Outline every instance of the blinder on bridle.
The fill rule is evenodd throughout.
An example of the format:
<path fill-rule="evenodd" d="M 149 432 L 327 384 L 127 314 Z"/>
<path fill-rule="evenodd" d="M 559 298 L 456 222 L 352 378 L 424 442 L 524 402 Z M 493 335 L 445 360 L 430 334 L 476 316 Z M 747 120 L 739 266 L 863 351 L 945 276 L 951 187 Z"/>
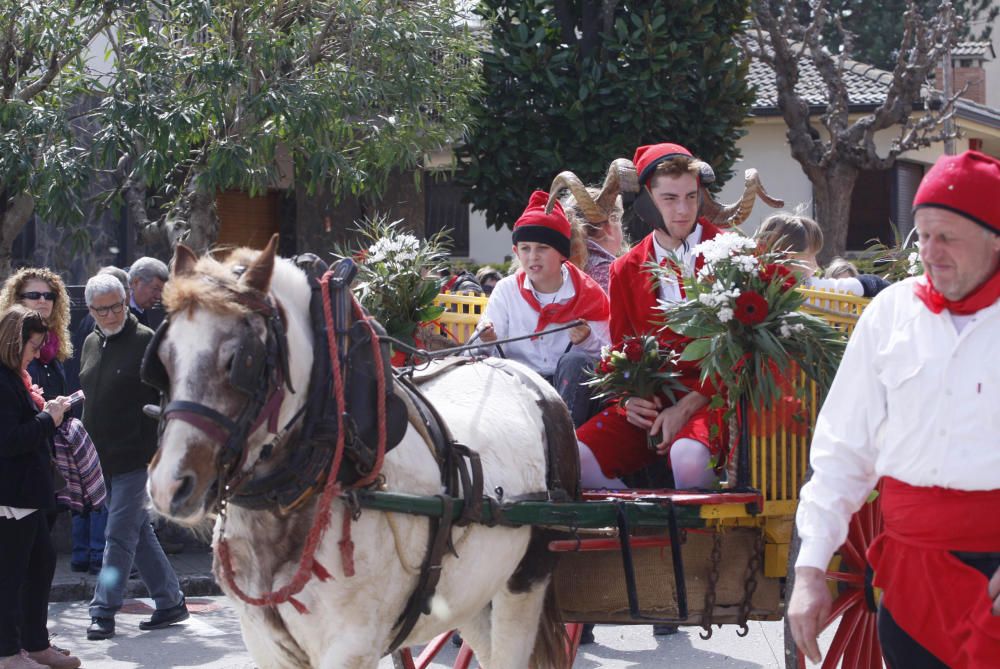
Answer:
<path fill-rule="evenodd" d="M 267 360 L 267 346 L 256 335 L 248 322 L 247 329 L 238 342 L 229 373 L 229 386 L 245 395 L 251 396 L 257 391 Z M 140 379 L 169 397 L 170 391 L 170 381 L 159 354 L 159 350 L 169 326 L 169 317 L 159 326 L 145 352 L 140 369 Z"/>

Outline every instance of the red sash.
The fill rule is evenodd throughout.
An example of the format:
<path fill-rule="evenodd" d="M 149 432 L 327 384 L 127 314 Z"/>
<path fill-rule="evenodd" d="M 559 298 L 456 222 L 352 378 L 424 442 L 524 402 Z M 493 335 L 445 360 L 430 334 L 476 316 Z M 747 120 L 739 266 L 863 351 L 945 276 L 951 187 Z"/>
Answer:
<path fill-rule="evenodd" d="M 525 274 L 523 270 L 519 270 L 516 275 L 516 281 L 522 297 L 539 315 L 534 333 L 544 329 L 551 323 L 566 323 L 576 319 L 583 319 L 589 321 L 601 321 L 609 319 L 610 311 L 607 294 L 595 281 L 569 262 L 564 262 L 575 291 L 574 296 L 567 302 L 541 306 L 534 294 L 524 286 Z"/>
<path fill-rule="evenodd" d="M 959 300 L 952 301 L 943 296 L 934 286 L 930 275 L 925 275 L 926 283 L 919 281 L 915 283 L 914 290 L 916 296 L 936 315 L 946 308 L 954 315 L 969 315 L 993 304 L 1000 298 L 1000 270 L 997 270 L 990 278 L 969 294 Z"/>
<path fill-rule="evenodd" d="M 988 595 L 988 577 L 959 560 L 949 551 L 978 552 L 1000 552 L 1000 490 L 964 491 L 933 487 L 915 487 L 891 478 L 884 478 L 881 500 L 885 529 L 868 550 L 867 556 L 875 572 L 874 584 L 884 589 L 883 602 L 901 628 L 951 669 L 979 669 L 996 665 L 1000 657 L 1000 616 L 992 615 L 992 602 Z"/>

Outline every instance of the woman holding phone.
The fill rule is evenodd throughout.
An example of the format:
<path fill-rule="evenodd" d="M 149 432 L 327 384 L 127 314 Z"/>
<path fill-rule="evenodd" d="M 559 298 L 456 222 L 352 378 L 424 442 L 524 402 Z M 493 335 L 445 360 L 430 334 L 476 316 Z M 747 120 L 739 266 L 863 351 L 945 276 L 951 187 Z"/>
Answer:
<path fill-rule="evenodd" d="M 47 627 L 48 600 L 56 559 L 45 514 L 55 509 L 55 490 L 52 461 L 52 439 L 69 406 L 68 398 L 60 396 L 46 401 L 32 383 L 27 368 L 45 346 L 48 328 L 41 314 L 14 304 L 0 315 L 0 603 L 0 669 L 74 669 L 80 666 L 80 659 L 62 654 L 50 645 Z"/>

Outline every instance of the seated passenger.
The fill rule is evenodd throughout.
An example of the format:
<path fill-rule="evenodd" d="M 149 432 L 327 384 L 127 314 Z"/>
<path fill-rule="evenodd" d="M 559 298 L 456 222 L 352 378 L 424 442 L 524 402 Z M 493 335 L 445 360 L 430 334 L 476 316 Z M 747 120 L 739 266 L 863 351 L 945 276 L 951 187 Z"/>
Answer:
<path fill-rule="evenodd" d="M 797 261 L 804 276 L 803 287 L 837 291 L 865 297 L 873 297 L 890 284 L 887 280 L 872 274 L 862 274 L 840 278 L 819 278 L 815 276 L 818 265 L 816 257 L 824 245 L 823 233 L 817 222 L 805 216 L 788 213 L 778 213 L 769 217 L 762 223 L 755 236 L 766 249 L 785 252 Z"/>
<path fill-rule="evenodd" d="M 826 267 L 824 273 L 826 277 L 835 279 L 844 278 L 858 277 L 860 273 L 856 266 L 850 260 L 837 256 Z"/>
<path fill-rule="evenodd" d="M 622 342 L 625 337 L 657 333 L 662 317 L 657 301 L 674 302 L 684 300 L 683 278 L 690 277 L 703 265 L 703 259 L 692 254 L 694 246 L 717 235 L 720 229 L 697 216 L 701 168 L 704 164 L 678 144 L 659 144 L 637 148 L 634 160 L 646 211 L 644 215 L 655 230 L 612 264 L 609 283 L 611 310 L 610 324 L 612 343 Z M 713 389 L 700 383 L 700 370 L 695 364 L 682 363 L 683 381 L 690 390 L 671 405 L 665 397 L 631 398 L 598 414 L 577 430 L 581 461 L 581 481 L 585 487 L 625 488 L 623 477 L 667 457 L 676 488 L 705 488 L 713 486 L 717 479 L 711 464 L 722 453 L 723 437 L 710 438 L 721 426 L 721 412 L 707 408 Z M 672 268 L 677 278 L 654 281 L 646 267 L 651 261 Z M 682 344 L 687 340 L 669 330 L 658 333 L 662 343 L 671 348 Z"/>
<path fill-rule="evenodd" d="M 609 308 L 607 295 L 595 281 L 567 261 L 570 254 L 570 225 L 560 204 L 556 203 L 550 215 L 544 212 L 549 194 L 536 190 L 524 212 L 515 224 L 512 236 L 514 252 L 521 266 L 515 274 L 501 279 L 494 288 L 477 329 L 483 342 L 534 333 L 556 325 L 582 318 L 586 323 L 548 335 L 502 344 L 502 354 L 533 369 L 552 383 L 568 406 L 575 425 L 583 424 L 591 414 L 590 387 L 582 385 L 600 354 L 601 348 L 609 342 Z"/>

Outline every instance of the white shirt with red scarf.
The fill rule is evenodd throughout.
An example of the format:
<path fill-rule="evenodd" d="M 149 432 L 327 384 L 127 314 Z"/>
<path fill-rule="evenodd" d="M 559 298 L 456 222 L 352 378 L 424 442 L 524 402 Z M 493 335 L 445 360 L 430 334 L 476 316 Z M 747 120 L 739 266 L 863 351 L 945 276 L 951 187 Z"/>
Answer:
<path fill-rule="evenodd" d="M 484 318 L 493 324 L 498 339 L 529 334 L 535 331 L 540 315 L 522 296 L 515 276 L 507 276 L 497 283 L 487 303 Z M 555 371 L 557 363 L 570 346 L 569 330 L 563 330 L 552 334 L 501 345 L 505 356 L 522 363 L 544 376 L 551 376 Z M 541 293 L 536 290 L 528 277 L 524 278 L 524 289 L 531 291 L 542 307 L 554 303 L 566 303 L 576 295 L 573 283 L 570 279 L 567 267 L 562 265 L 562 286 L 554 293 Z M 610 342 L 608 320 L 587 322 L 592 330 L 588 338 L 573 348 L 598 358 L 602 347 Z"/>
<path fill-rule="evenodd" d="M 863 313 L 853 333 L 835 379 L 818 418 L 811 448 L 814 475 L 801 491 L 796 521 L 802 544 L 796 565 L 826 569 L 833 552 L 845 541 L 850 516 L 862 506 L 878 479 L 887 476 L 914 486 L 934 486 L 967 491 L 1000 490 L 1000 358 L 996 353 L 996 342 L 1000 340 L 1000 301 L 965 317 L 954 317 L 946 310 L 935 315 L 914 293 L 914 282 L 926 280 L 919 276 L 894 285 L 879 294 Z"/>

